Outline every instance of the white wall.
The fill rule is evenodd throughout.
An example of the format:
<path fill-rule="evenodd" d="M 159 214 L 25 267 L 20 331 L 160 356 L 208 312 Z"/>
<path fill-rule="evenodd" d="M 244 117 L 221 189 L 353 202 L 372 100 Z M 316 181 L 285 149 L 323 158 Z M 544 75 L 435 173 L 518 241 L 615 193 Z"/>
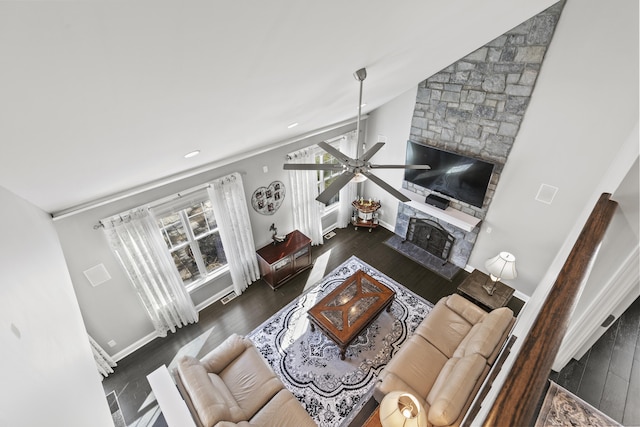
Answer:
<path fill-rule="evenodd" d="M 417 85 L 371 113 L 367 122 L 366 135 L 367 149 L 381 139 L 386 140 L 385 146 L 370 160 L 372 164 L 405 164 L 406 144 L 410 137 L 410 128 L 417 95 Z M 374 183 L 366 181 L 364 188 L 364 196 L 367 198 L 380 199 L 382 208 L 378 211 L 381 224 L 390 230 L 394 230 L 399 201 Z M 404 177 L 404 169 L 377 169 L 372 172 L 395 188 L 401 188 Z"/>
<path fill-rule="evenodd" d="M 2 367 L 0 378 L 0 426 L 25 427 L 54 425 L 68 427 L 113 426 L 112 420 L 89 344 L 80 312 L 58 240 L 49 215 L 0 186 L 0 233 L 2 240 L 0 247 L 0 360 Z"/>

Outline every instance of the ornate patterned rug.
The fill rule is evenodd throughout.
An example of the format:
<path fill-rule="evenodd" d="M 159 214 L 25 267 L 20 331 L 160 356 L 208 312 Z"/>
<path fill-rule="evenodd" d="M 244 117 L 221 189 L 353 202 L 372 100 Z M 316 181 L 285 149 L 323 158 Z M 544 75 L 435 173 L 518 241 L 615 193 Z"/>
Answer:
<path fill-rule="evenodd" d="M 358 413 L 371 396 L 377 375 L 429 312 L 433 305 L 354 256 L 348 260 L 322 279 L 318 284 L 281 310 L 252 332 L 249 337 L 285 385 L 298 399 L 319 426 L 346 426 Z M 317 329 L 311 333 L 306 311 L 329 292 L 358 270 L 359 268 L 397 293 L 389 313 L 385 311 L 347 348 L 345 361 L 340 359 L 338 346 Z"/>
<path fill-rule="evenodd" d="M 620 424 L 589 404 L 550 380 L 550 385 L 545 398 L 534 427 L 563 426 L 582 426 L 603 427 L 620 426 Z"/>

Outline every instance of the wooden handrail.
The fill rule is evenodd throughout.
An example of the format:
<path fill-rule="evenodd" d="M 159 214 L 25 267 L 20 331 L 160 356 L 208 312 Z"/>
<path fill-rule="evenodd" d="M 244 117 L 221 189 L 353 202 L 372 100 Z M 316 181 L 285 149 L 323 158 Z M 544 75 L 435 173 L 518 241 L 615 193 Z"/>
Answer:
<path fill-rule="evenodd" d="M 581 284 L 589 268 L 590 263 L 600 244 L 617 206 L 617 202 L 610 200 L 610 194 L 603 192 L 583 228 L 531 328 L 525 339 L 514 363 L 484 422 L 484 426 L 528 426 L 534 424 L 537 406 L 545 389 L 552 365 L 568 327 L 571 314 L 577 302 Z"/>

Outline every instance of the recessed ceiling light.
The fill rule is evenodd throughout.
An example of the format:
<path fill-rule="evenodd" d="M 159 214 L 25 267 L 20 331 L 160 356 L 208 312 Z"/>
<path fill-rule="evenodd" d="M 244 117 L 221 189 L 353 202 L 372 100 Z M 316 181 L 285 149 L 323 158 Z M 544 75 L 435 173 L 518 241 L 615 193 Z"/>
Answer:
<path fill-rule="evenodd" d="M 188 153 L 184 155 L 184 158 L 189 158 L 194 157 L 200 154 L 200 150 L 195 150 L 193 151 Z"/>
<path fill-rule="evenodd" d="M 292 123 L 287 126 L 290 129 L 295 127 L 299 125 L 299 123 L 295 122 L 296 123 Z"/>

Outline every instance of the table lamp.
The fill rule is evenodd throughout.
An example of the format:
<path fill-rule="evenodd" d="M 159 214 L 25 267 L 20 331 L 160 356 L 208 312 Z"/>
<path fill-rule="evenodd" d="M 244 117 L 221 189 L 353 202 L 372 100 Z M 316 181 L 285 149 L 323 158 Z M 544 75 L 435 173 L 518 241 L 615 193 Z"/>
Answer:
<path fill-rule="evenodd" d="M 380 420 L 383 427 L 427 427 L 427 417 L 424 409 L 416 397 L 408 393 L 398 391 L 394 391 L 387 394 L 383 399 L 380 405 Z"/>
<path fill-rule="evenodd" d="M 483 287 L 489 295 L 493 295 L 498 281 L 502 279 L 506 279 L 509 280 L 517 277 L 517 273 L 515 265 L 515 261 L 516 259 L 514 255 L 508 252 L 501 252 L 497 255 L 487 260 L 485 266 L 490 275 L 491 283 L 485 283 Z"/>

